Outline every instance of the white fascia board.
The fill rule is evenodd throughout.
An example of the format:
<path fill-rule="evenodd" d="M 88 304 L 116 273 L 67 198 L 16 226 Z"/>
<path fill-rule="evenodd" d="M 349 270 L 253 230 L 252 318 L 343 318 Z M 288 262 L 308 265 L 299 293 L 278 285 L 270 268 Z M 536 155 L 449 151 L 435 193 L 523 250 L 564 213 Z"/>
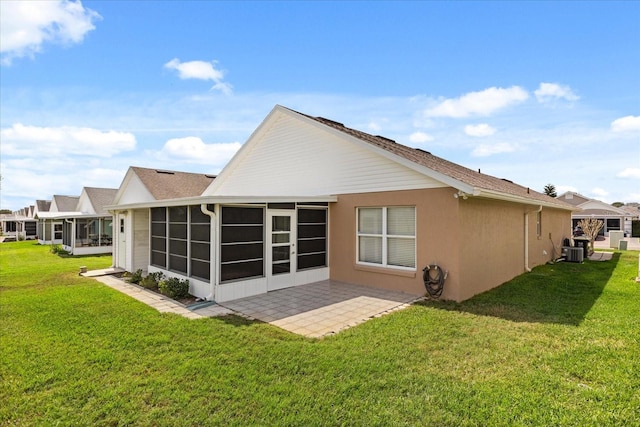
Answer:
<path fill-rule="evenodd" d="M 475 193 L 469 194 L 478 197 L 505 201 L 536 206 L 540 206 L 557 209 L 566 210 L 573 212 L 577 211 L 581 211 L 581 209 L 577 207 L 565 207 L 549 202 L 541 201 L 524 197 L 483 189 L 476 189 Z"/>
<path fill-rule="evenodd" d="M 88 215 L 82 212 L 77 212 L 45 212 L 37 214 L 37 219 L 60 219 L 77 217 L 82 216 Z"/>
<path fill-rule="evenodd" d="M 337 196 L 326 195 L 328 196 L 276 196 L 272 197 L 258 196 L 203 196 L 184 198 L 159 200 L 151 202 L 129 204 L 125 205 L 111 205 L 105 207 L 110 212 L 132 209 L 139 209 L 159 207 L 166 207 L 192 205 L 207 204 L 245 204 L 268 203 L 302 203 L 307 202 L 311 203 L 318 202 L 337 202 Z"/>

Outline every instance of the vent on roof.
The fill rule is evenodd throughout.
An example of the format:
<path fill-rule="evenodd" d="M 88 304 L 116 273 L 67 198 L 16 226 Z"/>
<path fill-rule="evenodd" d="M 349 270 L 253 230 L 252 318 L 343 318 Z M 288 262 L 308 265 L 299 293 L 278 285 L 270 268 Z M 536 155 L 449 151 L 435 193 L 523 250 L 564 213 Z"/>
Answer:
<path fill-rule="evenodd" d="M 513 181 L 503 178 L 501 179 L 506 182 L 514 184 L 513 183 Z"/>
<path fill-rule="evenodd" d="M 432 154 L 428 151 L 424 150 L 420 148 L 414 148 L 414 150 L 425 153 L 430 155 Z"/>
<path fill-rule="evenodd" d="M 216 175 L 205 174 L 205 177 L 213 179 L 217 178 L 216 177 Z"/>
<path fill-rule="evenodd" d="M 395 143 L 396 141 L 386 137 L 379 135 L 375 135 L 375 137 L 379 138 Z"/>
<path fill-rule="evenodd" d="M 315 117 L 319 120 L 326 122 L 342 127 L 344 127 L 344 124 L 339 122 L 334 121 L 323 117 L 317 116 L 319 117 Z"/>
<path fill-rule="evenodd" d="M 175 173 L 176 172 L 165 170 L 156 170 L 157 173 L 163 174 L 174 175 Z"/>

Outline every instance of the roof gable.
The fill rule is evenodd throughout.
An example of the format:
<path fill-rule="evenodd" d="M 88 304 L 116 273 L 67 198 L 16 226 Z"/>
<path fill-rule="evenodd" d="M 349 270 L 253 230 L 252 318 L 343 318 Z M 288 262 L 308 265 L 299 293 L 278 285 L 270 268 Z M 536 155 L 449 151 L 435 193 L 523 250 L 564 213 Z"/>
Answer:
<path fill-rule="evenodd" d="M 316 196 L 426 188 L 437 188 L 447 186 L 441 182 L 397 162 L 391 161 L 382 153 L 370 150 L 365 144 L 330 129 L 282 107 L 276 107 L 223 170 L 218 178 L 202 195 L 209 196 Z"/>
<path fill-rule="evenodd" d="M 114 198 L 113 203 L 118 205 L 190 197 L 198 196 L 215 180 L 215 175 L 136 167 L 132 166 L 127 172 L 123 181 Z"/>
<path fill-rule="evenodd" d="M 50 210 L 52 212 L 71 212 L 75 211 L 80 197 L 73 196 L 53 195 Z"/>
<path fill-rule="evenodd" d="M 78 202 L 77 210 L 84 213 L 93 214 L 102 214 L 109 215 L 105 208 L 103 207 L 112 203 L 118 190 L 116 189 L 107 188 L 85 187 L 83 190 Z"/>
<path fill-rule="evenodd" d="M 480 173 L 435 156 L 426 151 L 405 146 L 387 138 L 349 128 L 340 123 L 325 118 L 309 116 L 280 106 L 276 106 L 205 192 L 204 195 L 268 195 L 292 195 L 296 192 L 300 195 L 337 194 L 348 192 L 363 192 L 442 187 L 449 186 L 468 194 L 532 204 L 539 204 L 569 210 L 573 209 L 571 205 L 507 180 Z M 354 175 L 343 173 L 345 169 L 361 169 L 358 178 L 367 177 L 371 186 L 337 186 L 337 182 L 353 179 Z M 298 155 L 289 155 L 292 150 Z"/>

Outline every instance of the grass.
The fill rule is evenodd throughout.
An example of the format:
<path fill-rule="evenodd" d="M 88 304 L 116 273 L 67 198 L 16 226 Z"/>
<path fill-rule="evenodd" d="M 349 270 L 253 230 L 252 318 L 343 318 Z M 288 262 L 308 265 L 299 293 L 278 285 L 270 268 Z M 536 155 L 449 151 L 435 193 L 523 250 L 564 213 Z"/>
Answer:
<path fill-rule="evenodd" d="M 97 282 L 77 275 L 80 265 L 98 269 L 111 265 L 110 257 L 63 258 L 49 253 L 47 248 L 26 242 L 0 244 L 0 425 L 442 425 L 461 426 L 522 425 L 638 426 L 640 400 L 640 285 L 635 283 L 639 252 L 617 252 L 611 262 L 544 265 L 496 289 L 459 304 L 447 302 L 429 302 L 370 321 L 333 336 L 317 340 L 300 337 L 265 324 L 234 317 L 193 320 L 160 313 Z"/>

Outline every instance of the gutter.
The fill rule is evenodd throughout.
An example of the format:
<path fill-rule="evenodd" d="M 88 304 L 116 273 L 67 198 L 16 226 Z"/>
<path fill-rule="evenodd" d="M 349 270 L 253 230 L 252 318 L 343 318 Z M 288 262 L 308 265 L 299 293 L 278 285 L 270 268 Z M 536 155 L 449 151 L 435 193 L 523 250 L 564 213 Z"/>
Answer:
<path fill-rule="evenodd" d="M 201 212 L 208 216 L 212 219 L 211 231 L 210 264 L 210 277 L 211 293 L 205 298 L 210 301 L 215 301 L 215 293 L 219 280 L 219 269 L 214 267 L 217 263 L 217 256 L 216 258 L 218 244 L 217 243 L 218 230 L 217 223 L 217 216 L 215 212 L 209 210 L 206 203 L 202 203 L 200 206 Z"/>

